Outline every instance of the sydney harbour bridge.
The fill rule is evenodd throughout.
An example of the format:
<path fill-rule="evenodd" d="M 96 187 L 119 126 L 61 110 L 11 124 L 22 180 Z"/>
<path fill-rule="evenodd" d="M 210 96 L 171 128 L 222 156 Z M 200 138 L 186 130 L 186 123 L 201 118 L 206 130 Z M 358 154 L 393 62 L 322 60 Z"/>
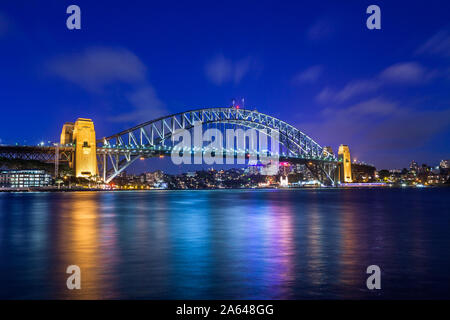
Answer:
<path fill-rule="evenodd" d="M 213 153 L 215 157 L 239 157 L 261 159 L 265 156 L 275 157 L 280 161 L 292 164 L 304 164 L 316 178 L 326 185 L 337 185 L 341 168 L 338 158 L 326 148 L 322 147 L 306 134 L 286 122 L 255 110 L 243 109 L 236 107 L 224 107 L 222 108 L 206 108 L 177 113 L 149 121 L 107 137 L 97 139 L 92 120 L 79 118 L 76 123 L 66 123 L 61 134 L 61 141 L 53 146 L 0 146 L 0 158 L 31 160 L 38 160 L 46 162 L 55 162 L 56 172 L 59 162 L 68 162 L 75 170 L 76 176 L 96 176 L 101 178 L 105 183 L 109 183 L 119 174 L 139 159 L 170 156 L 175 153 L 181 155 L 186 154 L 195 157 Z M 276 132 L 277 150 L 268 150 L 266 146 L 255 144 L 256 148 L 245 146 L 219 144 L 224 146 L 210 151 L 208 146 L 200 146 L 196 145 L 179 147 L 175 142 L 174 137 L 181 132 L 192 132 L 199 125 L 207 131 L 212 128 L 223 131 L 240 128 L 244 130 L 252 129 L 260 135 L 267 135 Z M 273 141 L 269 144 L 275 145 Z"/>

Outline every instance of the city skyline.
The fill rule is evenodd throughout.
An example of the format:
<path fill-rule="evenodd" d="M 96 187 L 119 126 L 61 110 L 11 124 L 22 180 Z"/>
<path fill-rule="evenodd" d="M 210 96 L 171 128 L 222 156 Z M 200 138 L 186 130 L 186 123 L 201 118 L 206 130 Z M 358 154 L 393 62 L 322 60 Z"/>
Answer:
<path fill-rule="evenodd" d="M 0 54 L 2 71 L 1 94 L 4 117 L 12 120 L 3 124 L 0 143 L 11 144 L 18 142 L 33 145 L 43 141 L 57 141 L 63 124 L 79 117 L 93 118 L 99 138 L 164 115 L 203 106 L 229 106 L 232 99 L 246 98 L 245 106 L 284 119 L 324 146 L 332 146 L 335 153 L 340 143 L 349 145 L 352 157 L 373 164 L 379 169 L 404 168 L 411 160 L 432 165 L 449 158 L 450 124 L 448 63 L 450 35 L 446 15 L 441 3 L 432 0 L 425 6 L 407 2 L 378 2 L 382 12 L 382 30 L 368 30 L 365 26 L 367 3 L 353 4 L 279 4 L 271 2 L 236 4 L 219 11 L 215 5 L 206 3 L 177 4 L 171 9 L 162 4 L 141 4 L 129 7 L 127 12 L 106 6 L 107 2 L 78 1 L 82 14 L 82 30 L 68 30 L 65 26 L 67 1 L 53 2 L 42 8 L 38 2 L 29 2 L 26 7 L 8 0 L 0 9 L 0 42 L 7 44 Z M 416 24 L 418 14 L 424 19 L 420 24 Z"/>

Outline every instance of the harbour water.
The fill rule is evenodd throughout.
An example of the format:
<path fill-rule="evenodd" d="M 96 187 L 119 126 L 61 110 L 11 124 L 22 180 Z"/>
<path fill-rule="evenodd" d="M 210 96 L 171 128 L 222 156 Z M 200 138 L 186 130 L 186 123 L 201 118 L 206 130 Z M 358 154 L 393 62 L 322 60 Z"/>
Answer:
<path fill-rule="evenodd" d="M 239 190 L 96 192 L 38 193 L 0 193 L 0 298 L 5 299 L 298 299 L 389 299 L 450 298 L 450 188 L 396 189 L 374 189 Z M 381 289 L 371 291 L 366 288 L 366 267 L 377 264 L 381 269 Z M 81 269 L 81 290 L 68 290 L 66 267 L 77 264 Z"/>

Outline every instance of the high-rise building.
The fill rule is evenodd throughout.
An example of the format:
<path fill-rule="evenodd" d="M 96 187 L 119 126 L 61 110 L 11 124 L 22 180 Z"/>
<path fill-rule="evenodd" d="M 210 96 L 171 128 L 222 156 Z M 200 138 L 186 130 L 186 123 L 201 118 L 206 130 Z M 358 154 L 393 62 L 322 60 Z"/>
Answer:
<path fill-rule="evenodd" d="M 351 160 L 351 158 L 349 148 L 347 145 L 340 145 L 339 148 L 338 153 L 339 161 L 341 161 L 340 172 L 341 172 L 340 177 L 341 182 L 350 183 L 352 182 Z"/>
<path fill-rule="evenodd" d="M 419 167 L 418 163 L 413 160 L 413 162 L 412 160 L 409 167 L 411 171 L 412 171 L 418 172 Z"/>
<path fill-rule="evenodd" d="M 450 160 L 441 160 L 440 164 L 440 168 L 447 169 L 449 169 L 450 167 Z"/>

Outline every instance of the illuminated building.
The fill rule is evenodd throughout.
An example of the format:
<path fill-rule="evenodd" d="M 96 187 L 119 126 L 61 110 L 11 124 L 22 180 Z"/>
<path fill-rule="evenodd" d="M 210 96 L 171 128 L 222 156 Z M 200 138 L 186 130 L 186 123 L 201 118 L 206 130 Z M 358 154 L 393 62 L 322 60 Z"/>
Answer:
<path fill-rule="evenodd" d="M 280 176 L 280 187 L 288 187 L 288 177 L 286 176 Z"/>
<path fill-rule="evenodd" d="M 68 123 L 64 124 L 61 135 L 61 139 L 60 141 L 61 145 L 71 144 L 75 143 L 75 156 L 70 166 L 75 168 L 75 173 L 76 177 L 88 177 L 96 175 L 98 174 L 96 151 L 96 136 L 93 121 L 90 119 L 79 118 L 75 123 Z"/>
<path fill-rule="evenodd" d="M 359 163 L 353 163 L 351 166 L 352 176 L 352 180 L 355 182 L 366 182 L 373 181 L 375 178 L 375 174 L 376 168 L 373 166 L 365 164 Z"/>
<path fill-rule="evenodd" d="M 50 185 L 52 180 L 50 175 L 43 170 L 5 170 L 0 172 L 0 187 L 13 188 L 18 188 L 41 187 Z"/>
<path fill-rule="evenodd" d="M 418 172 L 419 167 L 418 163 L 413 160 L 410 164 L 409 168 L 410 168 L 411 171 Z"/>
<path fill-rule="evenodd" d="M 440 163 L 440 168 L 447 169 L 449 169 L 450 167 L 450 160 L 442 160 Z"/>
<path fill-rule="evenodd" d="M 342 182 L 349 183 L 353 182 L 352 181 L 351 160 L 349 148 L 347 145 L 340 145 L 339 148 L 338 155 L 339 161 L 343 162 L 342 163 L 340 173 L 341 171 L 341 173 L 340 177 Z"/>

